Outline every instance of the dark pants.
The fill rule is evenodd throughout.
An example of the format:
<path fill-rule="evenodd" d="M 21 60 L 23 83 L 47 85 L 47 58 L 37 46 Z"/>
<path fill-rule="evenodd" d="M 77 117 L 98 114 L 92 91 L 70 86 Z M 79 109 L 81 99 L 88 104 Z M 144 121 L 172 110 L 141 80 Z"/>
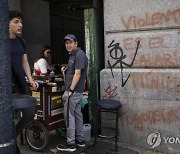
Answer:
<path fill-rule="evenodd" d="M 15 107 L 15 114 L 16 114 L 18 114 L 20 110 L 21 114 L 21 117 L 19 114 L 18 118 L 16 115 L 14 116 L 17 117 L 17 120 L 15 127 L 16 137 L 24 130 L 22 129 L 25 129 L 29 123 L 33 121 L 35 114 L 35 107 L 32 103 L 32 107 L 24 108 L 23 107 L 23 103 L 21 107 L 20 105 L 18 108 Z M 15 89 L 13 91 L 13 93 L 19 94 L 23 94 L 31 96 L 32 94 L 32 92 L 29 86 L 26 83 L 25 90 L 24 92 L 17 90 L 19 89 L 17 84 L 14 84 L 13 88 L 11 89 Z M 28 105 L 31 106 L 31 104 Z M 13 105 L 15 106 L 17 105 Z"/>
<path fill-rule="evenodd" d="M 24 108 L 14 110 L 17 112 L 21 111 L 22 115 L 20 118 L 19 117 L 15 126 L 16 136 L 17 137 L 21 132 L 22 134 L 23 129 L 25 129 L 29 123 L 33 121 L 35 113 L 35 107 L 30 107 L 32 108 Z"/>
<path fill-rule="evenodd" d="M 66 91 L 65 92 L 63 96 L 64 104 L 64 119 L 66 123 L 67 133 L 67 143 L 70 144 L 75 144 L 75 140 L 76 138 L 79 142 L 84 141 L 83 121 L 83 116 L 81 110 L 81 102 L 83 95 L 82 93 L 78 93 L 74 92 L 69 98 L 68 93 L 70 92 Z M 69 122 L 69 126 L 68 124 Z"/>

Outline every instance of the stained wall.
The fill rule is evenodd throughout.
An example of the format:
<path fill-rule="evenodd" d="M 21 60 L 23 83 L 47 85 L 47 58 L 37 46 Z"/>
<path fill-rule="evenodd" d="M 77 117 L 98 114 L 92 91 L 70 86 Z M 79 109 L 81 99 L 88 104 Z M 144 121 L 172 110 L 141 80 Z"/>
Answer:
<path fill-rule="evenodd" d="M 149 1 L 145 0 L 104 0 L 104 20 L 105 58 L 105 68 L 100 73 L 100 78 L 101 98 L 120 100 L 123 106 L 120 112 L 119 127 L 120 134 L 119 141 L 125 142 L 137 146 L 152 150 L 170 153 L 180 153 L 180 97 L 180 0 L 153 0 Z M 155 141 L 150 137 L 154 137 Z"/>

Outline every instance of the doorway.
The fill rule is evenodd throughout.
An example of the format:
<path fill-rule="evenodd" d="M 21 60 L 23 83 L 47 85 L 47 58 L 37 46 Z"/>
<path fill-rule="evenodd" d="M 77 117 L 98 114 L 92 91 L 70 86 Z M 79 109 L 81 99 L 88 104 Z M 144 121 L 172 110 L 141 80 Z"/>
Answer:
<path fill-rule="evenodd" d="M 52 64 L 67 64 L 68 58 L 69 57 L 68 53 L 65 48 L 64 44 L 63 39 L 65 35 L 71 33 L 77 36 L 79 47 L 81 47 L 85 52 L 85 43 L 84 20 L 84 11 L 82 10 L 73 10 L 69 9 L 61 4 L 60 2 L 50 2 L 50 29 L 51 43 L 51 47 L 53 51 L 52 59 L 51 60 Z"/>

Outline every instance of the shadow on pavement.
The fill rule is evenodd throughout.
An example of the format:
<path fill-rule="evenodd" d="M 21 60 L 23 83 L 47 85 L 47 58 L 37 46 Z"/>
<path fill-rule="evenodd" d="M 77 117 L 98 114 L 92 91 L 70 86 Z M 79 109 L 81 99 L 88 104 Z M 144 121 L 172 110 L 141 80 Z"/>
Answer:
<path fill-rule="evenodd" d="M 21 153 L 22 154 L 54 154 L 52 153 L 61 154 L 71 154 L 69 153 L 78 154 L 139 154 L 138 152 L 131 149 L 119 146 L 118 147 L 118 151 L 116 152 L 111 149 L 115 148 L 113 141 L 109 140 L 108 141 L 103 139 L 98 139 L 98 140 L 95 146 L 93 146 L 93 139 L 92 137 L 91 142 L 87 143 L 86 142 L 86 147 L 83 148 L 77 147 L 77 150 L 74 152 L 62 152 L 57 150 L 56 147 L 59 144 L 66 143 L 66 139 L 65 138 L 60 136 L 54 131 L 50 132 L 49 133 L 49 140 L 47 148 L 40 152 L 37 152 L 29 149 L 28 145 L 25 143 L 25 139 L 23 145 L 20 144 L 20 139 L 18 138 L 17 142 L 19 146 Z"/>

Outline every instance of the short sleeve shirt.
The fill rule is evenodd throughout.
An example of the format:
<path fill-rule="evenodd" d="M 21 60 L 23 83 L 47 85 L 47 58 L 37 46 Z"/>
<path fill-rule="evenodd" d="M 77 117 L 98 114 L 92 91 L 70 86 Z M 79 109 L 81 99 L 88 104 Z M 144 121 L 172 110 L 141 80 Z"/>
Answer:
<path fill-rule="evenodd" d="M 47 72 L 50 68 L 49 64 L 47 62 L 44 58 L 40 58 L 35 64 L 34 62 L 34 69 L 37 70 L 38 70 L 42 73 L 47 73 Z"/>
<path fill-rule="evenodd" d="M 19 73 L 25 77 L 24 70 L 23 72 L 23 67 L 22 62 L 24 53 L 25 54 L 27 54 L 26 51 L 25 45 L 23 48 L 22 42 L 19 40 L 22 38 L 17 38 L 17 37 L 14 39 L 10 39 L 10 49 L 12 62 L 14 66 Z"/>
<path fill-rule="evenodd" d="M 74 91 L 79 93 L 83 92 L 84 88 L 84 82 L 86 78 L 87 74 L 88 59 L 84 51 L 83 51 L 79 48 L 77 48 L 70 56 L 68 62 L 68 64 L 66 76 L 66 90 L 69 90 L 70 87 L 72 82 L 73 77 L 75 73 L 76 68 L 77 69 L 81 69 L 81 75 L 80 79 L 75 88 Z"/>
<path fill-rule="evenodd" d="M 13 68 L 15 69 L 18 77 L 21 81 L 23 83 L 27 82 L 25 80 L 25 75 L 22 63 L 23 63 L 23 55 L 28 53 L 26 53 L 26 48 L 24 40 L 23 40 L 20 38 L 16 37 L 15 39 L 10 39 L 10 46 L 11 60 Z M 25 89 L 19 89 L 22 91 Z M 20 87 L 23 88 L 25 87 Z"/>

